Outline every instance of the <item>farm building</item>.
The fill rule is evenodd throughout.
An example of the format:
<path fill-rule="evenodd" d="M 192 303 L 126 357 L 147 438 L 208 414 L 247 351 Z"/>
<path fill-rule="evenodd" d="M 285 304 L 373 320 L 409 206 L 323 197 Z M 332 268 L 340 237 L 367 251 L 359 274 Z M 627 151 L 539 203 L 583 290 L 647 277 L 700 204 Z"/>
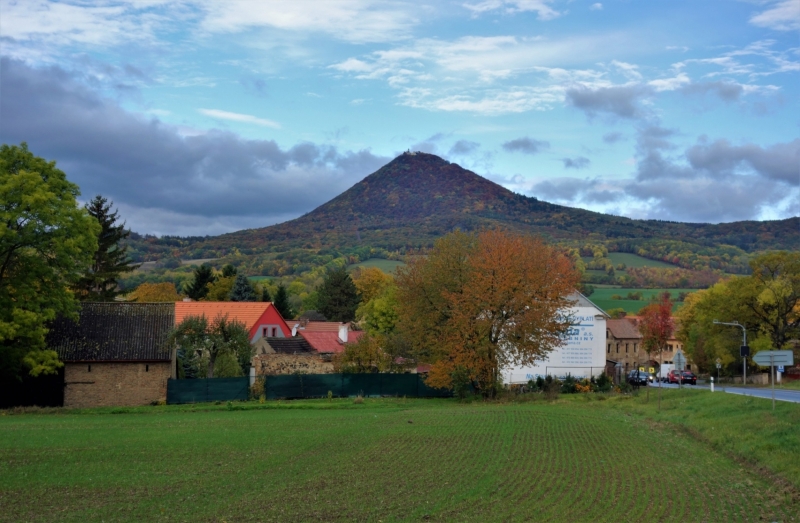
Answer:
<path fill-rule="evenodd" d="M 550 353 L 547 358 L 532 366 L 514 366 L 503 370 L 504 381 L 509 384 L 522 384 L 541 376 L 551 375 L 562 378 L 569 374 L 580 379 L 600 375 L 605 371 L 607 363 L 605 345 L 607 314 L 583 295 L 575 291 L 570 297 L 575 305 L 567 312 L 574 318 L 574 323 L 562 345 Z"/>
<path fill-rule="evenodd" d="M 64 407 L 126 406 L 143 405 L 166 398 L 167 379 L 172 375 L 171 354 L 165 343 L 175 321 L 175 309 L 173 303 L 82 303 L 77 322 L 61 317 L 53 321 L 47 340 L 48 347 L 56 351 L 64 364 Z"/>

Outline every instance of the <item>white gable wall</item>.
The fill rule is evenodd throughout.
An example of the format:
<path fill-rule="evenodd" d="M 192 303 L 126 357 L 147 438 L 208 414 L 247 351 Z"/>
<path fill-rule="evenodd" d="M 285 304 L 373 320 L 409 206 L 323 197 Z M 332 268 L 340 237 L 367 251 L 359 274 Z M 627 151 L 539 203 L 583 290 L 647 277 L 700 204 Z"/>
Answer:
<path fill-rule="evenodd" d="M 549 353 L 548 357 L 532 366 L 513 366 L 503 370 L 503 379 L 505 384 L 519 384 L 526 383 L 530 380 L 549 375 L 562 379 L 568 374 L 580 379 L 598 376 L 605 371 L 606 359 L 605 341 L 606 331 L 606 314 L 583 296 L 578 295 L 575 306 L 568 311 L 575 320 L 562 346 Z"/>

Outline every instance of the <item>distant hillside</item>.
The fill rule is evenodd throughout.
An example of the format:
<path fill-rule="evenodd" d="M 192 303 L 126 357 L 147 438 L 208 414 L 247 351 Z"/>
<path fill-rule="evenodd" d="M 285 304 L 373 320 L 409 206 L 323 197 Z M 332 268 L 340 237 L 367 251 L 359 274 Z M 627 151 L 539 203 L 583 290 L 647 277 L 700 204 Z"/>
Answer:
<path fill-rule="evenodd" d="M 578 246 L 588 243 L 603 243 L 612 251 L 631 252 L 690 268 L 715 268 L 737 272 L 747 265 L 742 261 L 730 262 L 746 254 L 766 250 L 800 248 L 800 218 L 762 222 L 750 221 L 713 225 L 637 220 L 552 204 L 514 193 L 495 183 L 434 155 L 422 153 L 404 153 L 337 197 L 299 218 L 277 225 L 205 238 L 169 238 L 132 241 L 135 252 L 190 257 L 221 257 L 236 250 L 245 255 L 301 249 L 314 251 L 343 250 L 368 246 L 394 251 L 428 247 L 437 238 L 457 228 L 468 231 L 491 227 L 501 227 L 542 235 L 552 241 Z"/>

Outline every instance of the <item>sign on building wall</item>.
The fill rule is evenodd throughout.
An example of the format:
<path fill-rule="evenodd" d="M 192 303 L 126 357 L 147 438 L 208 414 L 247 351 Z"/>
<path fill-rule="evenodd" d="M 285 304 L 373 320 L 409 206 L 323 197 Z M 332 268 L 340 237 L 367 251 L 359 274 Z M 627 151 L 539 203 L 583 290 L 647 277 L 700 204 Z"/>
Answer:
<path fill-rule="evenodd" d="M 576 378 L 581 379 L 599 375 L 605 370 L 606 360 L 605 344 L 606 328 L 606 319 L 596 307 L 575 307 L 570 311 L 573 316 L 574 322 L 567 334 L 561 347 L 552 351 L 546 359 L 532 366 L 526 367 L 520 366 L 512 367 L 503 372 L 504 382 L 509 383 L 526 383 L 530 380 L 549 375 L 563 379 L 568 373 Z"/>

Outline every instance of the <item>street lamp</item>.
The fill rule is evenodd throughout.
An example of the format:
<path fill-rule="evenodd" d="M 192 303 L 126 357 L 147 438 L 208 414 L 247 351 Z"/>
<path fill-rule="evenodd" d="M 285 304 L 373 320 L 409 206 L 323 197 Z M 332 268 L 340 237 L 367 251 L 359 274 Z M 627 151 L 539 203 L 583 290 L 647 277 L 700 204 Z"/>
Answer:
<path fill-rule="evenodd" d="M 741 354 L 743 358 L 743 386 L 747 385 L 746 384 L 746 362 L 747 356 L 750 352 L 744 352 L 747 350 L 747 346 L 746 327 L 737 321 L 731 322 L 721 322 L 717 320 L 713 320 L 713 324 L 722 325 L 733 326 L 740 327 L 743 331 L 743 344 L 741 350 Z"/>

